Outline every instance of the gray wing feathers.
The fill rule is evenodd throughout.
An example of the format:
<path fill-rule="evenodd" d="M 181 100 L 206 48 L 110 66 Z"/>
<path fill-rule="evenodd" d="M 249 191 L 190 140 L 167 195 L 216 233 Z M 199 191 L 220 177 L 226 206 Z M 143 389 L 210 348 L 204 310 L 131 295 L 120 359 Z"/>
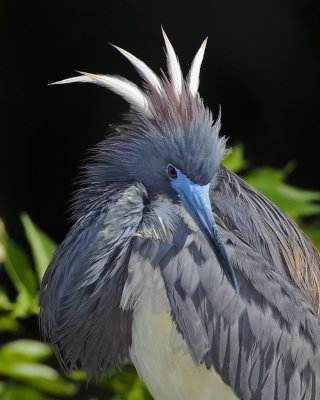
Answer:
<path fill-rule="evenodd" d="M 320 255 L 310 241 L 296 225 L 292 220 L 267 199 L 248 185 L 236 175 L 222 167 L 212 185 L 212 207 L 217 216 L 225 227 L 239 237 L 270 263 L 271 268 L 299 287 L 306 299 L 314 308 L 316 313 L 319 314 L 320 306 Z"/>
<path fill-rule="evenodd" d="M 240 289 L 238 295 L 226 279 L 212 250 L 199 232 L 193 232 L 181 221 L 177 225 L 171 242 L 158 242 L 150 260 L 154 266 L 160 267 L 172 311 L 172 315 L 190 350 L 196 363 L 204 362 L 208 367 L 214 366 L 226 383 L 232 386 L 239 397 L 247 400 L 274 399 L 300 399 L 317 400 L 320 396 L 317 379 L 320 373 L 320 329 L 318 317 L 310 294 L 298 287 L 295 281 L 285 268 L 275 264 L 282 259 L 281 252 L 270 254 L 261 242 L 261 236 L 256 235 L 257 243 L 249 240 L 236 218 L 229 218 L 216 205 L 214 209 L 219 231 L 236 274 Z M 272 229 L 277 230 L 278 218 L 287 218 L 276 209 Z M 290 238 L 298 245 L 300 240 L 306 240 L 294 229 L 294 235 Z M 313 246 L 304 242 L 302 253 Z M 268 206 L 272 213 L 272 204 Z M 261 220 L 257 226 L 261 228 Z"/>
<path fill-rule="evenodd" d="M 75 223 L 70 232 L 56 253 L 43 279 L 40 297 L 40 323 L 45 336 L 49 338 L 61 360 L 68 367 L 80 366 L 90 373 L 98 372 L 117 365 L 127 356 L 131 338 L 131 312 L 122 310 L 119 305 L 127 276 L 127 266 L 130 253 L 131 240 L 134 236 L 142 218 L 143 206 L 143 187 L 137 183 L 126 188 L 113 197 L 106 197 L 108 201 L 98 215 L 91 215 L 91 218 L 81 218 Z"/>
<path fill-rule="evenodd" d="M 174 318 L 188 345 L 196 363 L 205 362 L 208 367 L 214 366 L 228 385 L 229 383 L 240 397 L 246 399 L 296 399 L 307 398 L 314 399 L 318 397 L 307 397 L 308 387 L 320 372 L 319 365 L 320 329 L 318 320 L 311 308 L 293 285 L 273 272 L 265 274 L 264 270 L 271 270 L 270 266 L 261 258 L 254 259 L 252 251 L 235 240 L 228 247 L 233 247 L 230 258 L 236 272 L 241 292 L 237 295 L 222 273 L 215 257 L 205 258 L 200 265 L 195 264 L 188 248 L 182 250 L 183 258 L 177 254 L 167 265 L 159 263 L 162 273 Z M 192 271 L 188 272 L 192 282 L 186 282 L 181 271 L 181 264 Z M 204 252 L 205 243 L 195 235 L 194 246 L 200 243 L 203 253 L 210 252 L 209 246 Z M 221 230 L 221 236 L 227 244 L 227 234 Z"/>

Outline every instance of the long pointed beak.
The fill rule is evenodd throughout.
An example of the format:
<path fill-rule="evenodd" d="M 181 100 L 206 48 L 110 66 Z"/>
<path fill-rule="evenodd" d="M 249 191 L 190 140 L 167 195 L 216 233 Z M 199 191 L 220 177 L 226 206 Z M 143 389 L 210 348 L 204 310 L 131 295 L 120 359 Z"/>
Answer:
<path fill-rule="evenodd" d="M 179 180 L 171 182 L 173 187 L 179 194 L 184 207 L 191 216 L 202 232 L 207 239 L 210 245 L 214 251 L 223 270 L 233 287 L 238 291 L 238 283 L 232 266 L 230 262 L 224 246 L 220 238 L 213 216 L 209 194 L 209 184 L 202 186 L 195 184 L 186 177 L 182 175 Z"/>

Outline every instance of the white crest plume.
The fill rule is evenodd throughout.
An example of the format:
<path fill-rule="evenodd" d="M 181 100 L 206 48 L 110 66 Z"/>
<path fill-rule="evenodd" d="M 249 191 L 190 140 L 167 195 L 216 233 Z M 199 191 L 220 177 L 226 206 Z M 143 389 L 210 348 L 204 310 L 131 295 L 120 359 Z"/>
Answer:
<path fill-rule="evenodd" d="M 155 112 L 153 107 L 151 98 L 152 94 L 139 88 L 138 86 L 124 78 L 108 75 L 95 74 L 86 72 L 76 71 L 81 75 L 52 83 L 51 85 L 58 84 L 65 84 L 77 82 L 94 83 L 108 88 L 125 99 L 136 111 L 151 119 Z M 175 52 L 164 30 L 162 30 L 166 48 L 168 74 L 173 88 L 179 102 L 182 91 L 183 77 L 179 62 Z M 130 61 L 141 76 L 150 86 L 156 90 L 161 97 L 165 95 L 165 83 L 142 61 L 127 51 L 117 46 L 112 45 Z M 207 39 L 205 39 L 193 60 L 187 79 L 187 87 L 194 98 L 198 92 L 200 70 L 205 50 Z"/>
<path fill-rule="evenodd" d="M 132 105 L 134 109 L 151 118 L 151 106 L 149 103 L 148 96 L 133 83 L 121 77 L 116 77 L 108 75 L 93 74 L 87 72 L 75 71 L 83 75 L 51 83 L 54 84 L 65 84 L 77 82 L 94 83 L 108 88 L 114 92 L 122 97 Z"/>
<path fill-rule="evenodd" d="M 175 52 L 165 32 L 161 26 L 163 36 L 164 38 L 166 48 L 167 62 L 168 72 L 171 79 L 172 84 L 178 96 L 181 94 L 182 87 L 183 77 L 179 62 Z"/>
<path fill-rule="evenodd" d="M 187 82 L 189 89 L 193 96 L 195 96 L 198 91 L 199 83 L 200 70 L 203 59 L 206 46 L 208 37 L 203 42 L 200 48 L 196 54 L 194 58 L 188 75 Z"/>
<path fill-rule="evenodd" d="M 159 94 L 160 94 L 163 89 L 161 82 L 155 73 L 142 61 L 133 55 L 129 52 L 117 46 L 112 44 L 113 47 L 115 48 L 131 62 L 141 76 L 152 86 L 157 90 Z"/>

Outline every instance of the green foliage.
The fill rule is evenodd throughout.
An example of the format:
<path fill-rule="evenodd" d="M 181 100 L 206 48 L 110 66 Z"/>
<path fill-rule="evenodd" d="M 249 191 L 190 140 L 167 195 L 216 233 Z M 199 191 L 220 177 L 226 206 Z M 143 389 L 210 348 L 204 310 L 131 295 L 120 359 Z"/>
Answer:
<path fill-rule="evenodd" d="M 0 382 L 0 399 L 3 400 L 44 400 L 48 399 L 46 396 L 37 390 L 18 384 L 13 381 L 8 383 Z"/>
<path fill-rule="evenodd" d="M 6 362 L 0 362 L 0 374 L 15 381 L 21 382 L 42 392 L 59 396 L 69 396 L 73 395 L 78 391 L 74 384 L 63 379 L 56 370 L 49 366 L 44 364 L 33 362 L 22 362 L 20 361 L 16 362 L 11 360 Z"/>
<path fill-rule="evenodd" d="M 22 223 L 31 251 L 32 258 L 9 237 L 4 228 L 4 224 L 0 221 L 0 264 L 14 288 L 14 295 L 0 283 L 0 339 L 2 343 L 0 347 L 0 393 L 1 400 L 43 400 L 67 398 L 94 400 L 150 400 L 151 397 L 131 366 L 126 366 L 122 372 L 112 371 L 101 380 L 87 382 L 85 373 L 81 371 L 65 372 L 56 367 L 56 361 L 49 345 L 36 340 L 31 335 L 38 331 L 36 321 L 39 283 L 56 247 L 54 242 L 32 222 L 28 215 L 24 213 L 21 217 Z M 224 163 L 229 168 L 235 172 L 240 173 L 245 180 L 264 194 L 290 215 L 304 230 L 320 249 L 320 193 L 299 189 L 286 183 L 287 176 L 292 170 L 291 164 L 282 169 L 276 169 L 267 167 L 248 170 L 248 163 L 245 159 L 242 145 L 237 145 L 228 155 Z M 28 334 L 26 326 L 30 321 L 35 324 L 34 332 Z"/>
<path fill-rule="evenodd" d="M 0 231 L 0 240 L 3 256 L 3 264 L 10 279 L 16 290 L 17 296 L 15 303 L 10 303 L 4 291 L 2 294 L 2 299 L 6 306 L 12 308 L 11 312 L 14 317 L 25 317 L 32 313 L 37 311 L 37 286 L 34 273 L 29 258 L 23 250 L 11 240 L 3 229 Z"/>
<path fill-rule="evenodd" d="M 296 220 L 302 217 L 312 216 L 320 213 L 320 204 L 316 204 L 315 201 L 320 201 L 320 193 L 318 192 L 310 191 L 299 189 L 284 183 L 289 169 L 288 166 L 281 170 L 273 169 L 269 167 L 261 168 L 252 171 L 244 176 L 244 178 L 248 183 L 256 188 L 268 197 L 290 216 Z"/>
<path fill-rule="evenodd" d="M 226 158 L 224 160 L 224 164 L 227 168 L 235 173 L 237 173 L 241 171 L 245 168 L 246 168 L 248 164 L 246 160 L 244 158 L 244 152 L 243 145 L 239 144 L 238 145 L 228 150 Z"/>
<path fill-rule="evenodd" d="M 57 246 L 51 238 L 41 230 L 35 226 L 29 216 L 24 212 L 21 217 L 25 232 L 27 238 L 30 244 L 32 252 L 33 258 L 39 281 L 40 283 L 44 273 L 48 265 Z"/>
<path fill-rule="evenodd" d="M 137 378 L 135 370 L 131 367 L 126 367 L 119 375 L 119 371 L 114 370 L 109 373 L 100 384 L 104 387 L 108 388 L 113 393 L 112 400 L 152 400 L 152 398 L 146 389 L 142 381 Z"/>
<path fill-rule="evenodd" d="M 1 362 L 19 362 L 35 362 L 42 361 L 46 359 L 52 355 L 52 350 L 50 345 L 38 341 L 27 339 L 22 339 L 18 340 L 12 341 L 0 346 L 0 356 Z"/>

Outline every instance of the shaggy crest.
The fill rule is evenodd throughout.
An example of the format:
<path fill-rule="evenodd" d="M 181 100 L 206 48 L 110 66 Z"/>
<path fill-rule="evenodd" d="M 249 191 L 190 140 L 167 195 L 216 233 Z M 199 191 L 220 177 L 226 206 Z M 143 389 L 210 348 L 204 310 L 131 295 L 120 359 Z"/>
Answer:
<path fill-rule="evenodd" d="M 143 90 L 133 83 L 122 77 L 107 75 L 95 74 L 86 72 L 76 71 L 82 75 L 51 83 L 54 84 L 65 84 L 77 82 L 92 83 L 106 87 L 122 97 L 131 105 L 134 110 L 146 118 L 154 119 L 156 113 L 155 104 L 164 103 L 169 99 L 178 105 L 181 103 L 185 104 L 189 102 L 193 99 L 197 100 L 200 70 L 206 45 L 207 39 L 205 39 L 193 60 L 186 82 L 184 81 L 178 58 L 164 30 L 162 29 L 166 50 L 168 72 L 169 80 L 165 77 L 161 79 L 142 61 L 127 51 L 117 46 L 113 45 L 119 52 L 129 60 L 147 84 L 146 90 Z"/>

